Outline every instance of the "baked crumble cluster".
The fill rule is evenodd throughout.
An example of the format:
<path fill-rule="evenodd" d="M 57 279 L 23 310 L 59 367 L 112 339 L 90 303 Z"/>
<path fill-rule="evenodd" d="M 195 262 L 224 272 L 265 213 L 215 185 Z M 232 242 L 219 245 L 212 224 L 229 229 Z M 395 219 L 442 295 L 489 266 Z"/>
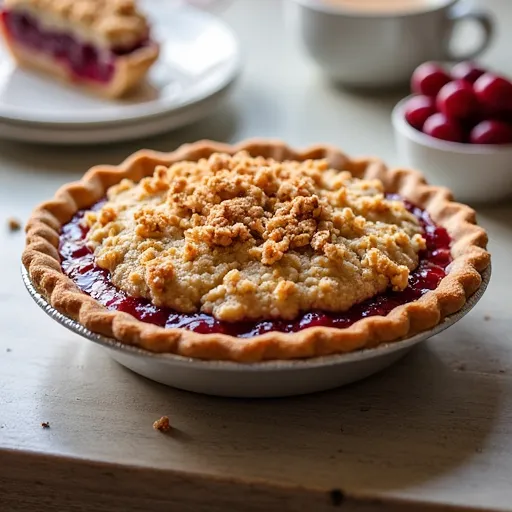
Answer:
<path fill-rule="evenodd" d="M 7 8 L 36 14 L 38 19 L 42 20 L 46 26 L 53 26 L 62 28 L 63 22 L 72 25 L 74 31 L 80 31 L 86 40 L 93 38 L 95 43 L 106 46 L 123 47 L 133 45 L 149 35 L 149 27 L 145 16 L 137 9 L 135 0 L 5 0 L 4 4 Z"/>
<path fill-rule="evenodd" d="M 109 271 L 113 284 L 130 295 L 149 299 L 156 305 L 184 313 L 205 312 L 225 322 L 276 318 L 293 319 L 301 312 L 316 310 L 340 312 L 387 289 L 402 290 L 407 286 L 409 273 L 418 265 L 418 253 L 426 247 L 419 223 L 401 201 L 386 199 L 381 181 L 356 179 L 350 173 L 330 169 L 326 160 L 290 161 L 281 162 L 240 152 L 234 155 L 216 153 L 197 162 L 183 161 L 169 167 L 157 166 L 153 175 L 135 183 L 126 179 L 108 190 L 107 201 L 100 210 L 87 212 L 83 220 L 89 228 L 87 242 L 94 251 L 96 263 Z"/>

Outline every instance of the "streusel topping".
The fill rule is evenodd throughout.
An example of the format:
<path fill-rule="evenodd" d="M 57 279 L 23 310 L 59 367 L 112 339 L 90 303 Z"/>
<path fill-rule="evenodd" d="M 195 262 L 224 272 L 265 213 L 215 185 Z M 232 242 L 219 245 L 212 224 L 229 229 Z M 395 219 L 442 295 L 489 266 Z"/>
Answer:
<path fill-rule="evenodd" d="M 350 173 L 331 170 L 325 160 L 279 162 L 241 152 L 233 156 L 218 153 L 197 162 L 183 161 L 170 167 L 158 166 L 152 176 L 135 183 L 126 179 L 108 190 L 108 200 L 99 211 L 88 211 L 83 220 L 90 228 L 86 239 L 94 251 L 97 264 L 109 271 L 114 284 L 132 296 L 149 298 L 156 306 L 166 306 L 182 313 L 205 312 L 225 321 L 273 318 L 293 319 L 302 311 L 320 310 L 340 312 L 387 289 L 402 290 L 407 286 L 409 272 L 418 265 L 418 252 L 426 247 L 418 221 L 400 201 L 386 199 L 381 181 L 355 179 Z"/>
<path fill-rule="evenodd" d="M 149 30 L 145 16 L 137 9 L 135 0 L 5 0 L 6 7 L 14 9 L 25 10 L 37 16 L 43 24 L 65 28 L 64 24 L 71 24 L 73 30 L 77 31 L 87 39 L 92 39 L 101 44 L 118 47 L 128 47 L 139 42 L 148 36 Z"/>

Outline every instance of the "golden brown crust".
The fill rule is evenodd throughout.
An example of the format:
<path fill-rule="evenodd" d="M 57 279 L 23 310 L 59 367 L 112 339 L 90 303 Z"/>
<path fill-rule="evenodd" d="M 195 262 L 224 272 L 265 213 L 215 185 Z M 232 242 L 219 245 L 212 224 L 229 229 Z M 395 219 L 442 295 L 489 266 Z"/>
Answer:
<path fill-rule="evenodd" d="M 399 169 L 389 170 L 377 159 L 350 159 L 332 146 L 315 146 L 303 151 L 296 151 L 279 142 L 264 140 L 251 140 L 234 146 L 207 141 L 184 145 L 172 153 L 162 153 L 146 150 L 139 151 L 117 166 L 98 166 L 89 170 L 81 181 L 69 184 L 58 190 L 53 200 L 44 203 L 35 210 L 27 226 L 27 243 L 23 256 L 23 263 L 29 272 L 32 282 L 56 309 L 79 322 L 90 330 L 154 352 L 167 352 L 195 358 L 252 362 L 273 359 L 303 358 L 351 351 L 401 339 L 435 326 L 445 317 L 461 309 L 467 299 L 482 285 L 481 273 L 490 263 L 485 230 L 475 224 L 475 212 L 467 206 L 453 202 L 449 190 L 428 185 L 418 171 Z M 389 193 L 398 193 L 429 212 L 435 222 L 447 229 L 453 239 L 452 250 L 453 261 L 446 276 L 437 288 L 416 301 L 397 307 L 387 315 L 365 318 L 344 329 L 315 327 L 291 334 L 272 332 L 244 340 L 223 334 L 202 334 L 180 329 L 166 329 L 144 323 L 125 313 L 107 310 L 92 298 L 82 293 L 60 269 L 58 246 L 60 226 L 70 220 L 77 210 L 85 208 L 102 198 L 108 188 L 126 178 L 136 181 L 152 174 L 156 165 L 169 165 L 182 160 L 198 160 L 219 151 L 233 154 L 241 150 L 278 160 L 298 160 L 326 158 L 332 168 L 351 171 L 356 177 L 381 180 Z"/>

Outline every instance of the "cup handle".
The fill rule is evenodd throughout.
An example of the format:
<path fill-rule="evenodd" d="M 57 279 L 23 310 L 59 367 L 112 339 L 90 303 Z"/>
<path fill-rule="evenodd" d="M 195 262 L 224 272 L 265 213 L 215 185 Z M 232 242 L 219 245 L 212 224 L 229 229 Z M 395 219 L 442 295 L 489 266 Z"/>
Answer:
<path fill-rule="evenodd" d="M 486 11 L 473 8 L 463 2 L 459 2 L 449 12 L 449 35 L 446 40 L 447 42 L 445 52 L 447 60 L 455 61 L 472 60 L 488 48 L 494 36 L 494 24 L 492 15 Z M 456 25 L 465 21 L 473 21 L 481 26 L 483 33 L 483 41 L 477 48 L 464 54 L 454 54 L 449 47 L 449 43 L 452 37 L 453 32 Z"/>

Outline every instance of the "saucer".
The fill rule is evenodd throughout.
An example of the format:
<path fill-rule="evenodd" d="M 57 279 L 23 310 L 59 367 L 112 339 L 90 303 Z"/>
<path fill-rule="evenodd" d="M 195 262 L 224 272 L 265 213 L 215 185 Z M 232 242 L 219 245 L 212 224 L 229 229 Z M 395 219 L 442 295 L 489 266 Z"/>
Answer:
<path fill-rule="evenodd" d="M 153 27 L 154 38 L 161 44 L 161 55 L 151 70 L 145 83 L 129 96 L 119 100 L 107 100 L 88 95 L 44 76 L 17 67 L 9 57 L 4 47 L 0 43 L 0 122 L 8 129 L 10 124 L 25 128 L 51 130 L 88 129 L 99 129 L 150 120 L 167 118 L 167 125 L 174 128 L 191 121 L 182 113 L 186 109 L 193 107 L 223 91 L 234 81 L 240 70 L 240 55 L 238 43 L 231 29 L 219 19 L 210 14 L 188 6 L 172 4 L 162 0 L 148 0 L 140 2 Z M 170 121 L 173 116 L 179 117 L 181 121 Z"/>

